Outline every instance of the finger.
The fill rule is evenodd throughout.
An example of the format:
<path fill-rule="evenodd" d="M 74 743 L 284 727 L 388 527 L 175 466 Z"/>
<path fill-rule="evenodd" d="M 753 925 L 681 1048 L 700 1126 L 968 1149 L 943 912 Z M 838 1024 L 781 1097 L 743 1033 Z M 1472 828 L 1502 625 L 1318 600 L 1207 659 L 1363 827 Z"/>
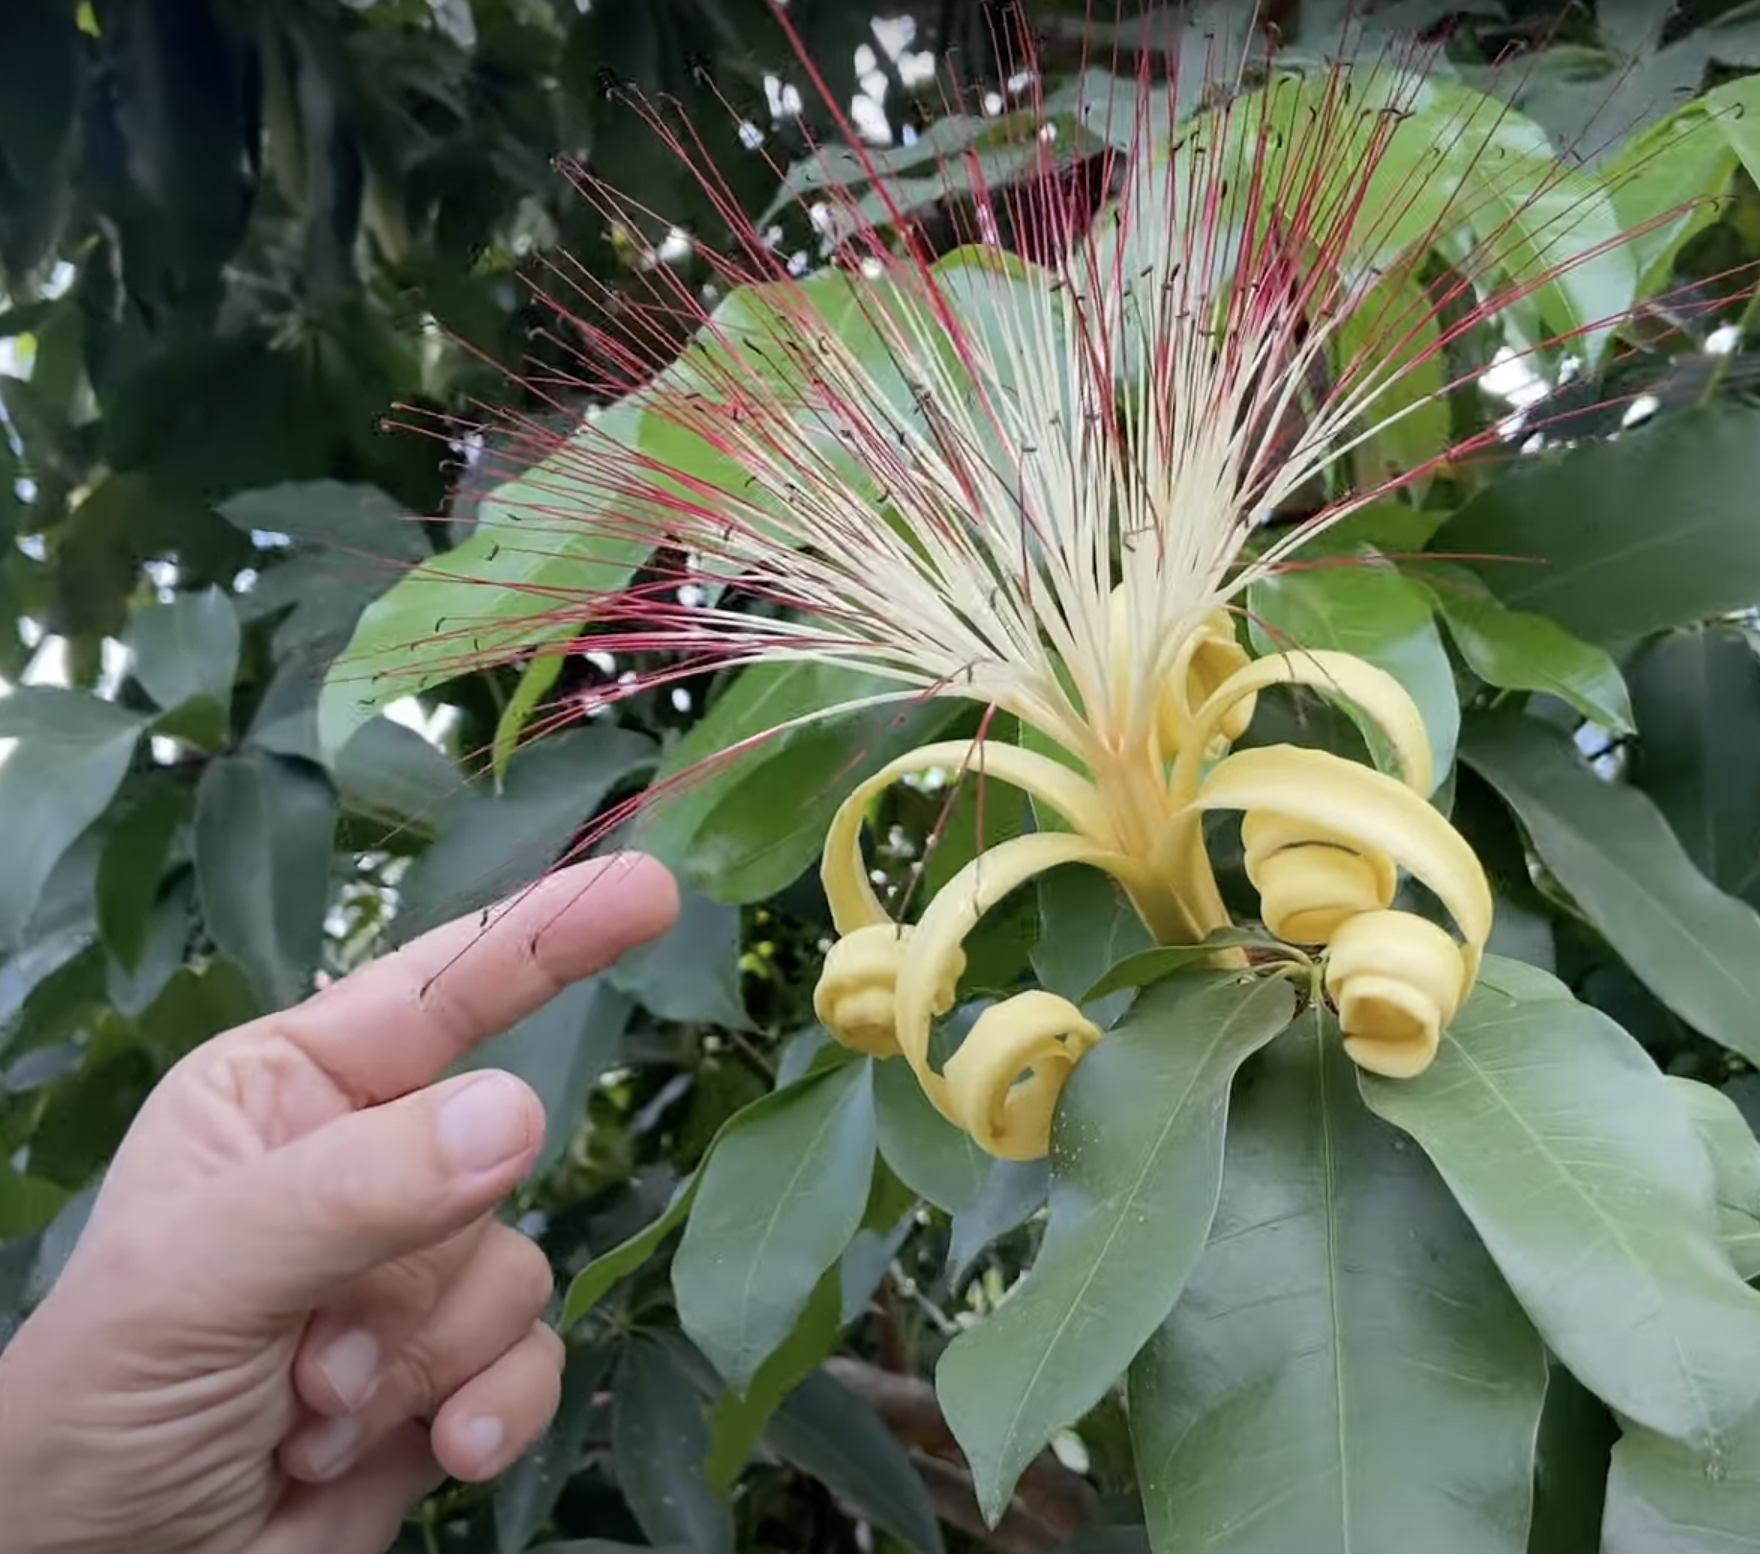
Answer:
<path fill-rule="evenodd" d="M 434 1459 L 427 1430 L 411 1422 L 385 1440 L 347 1475 L 323 1486 L 296 1484 L 283 1496 L 268 1527 L 251 1546 L 253 1554 L 369 1554 L 382 1554 L 391 1547 L 410 1508 L 444 1481 L 445 1474 Z"/>
<path fill-rule="evenodd" d="M 428 1083 L 488 1038 L 539 1008 L 569 984 L 604 968 L 625 951 L 658 936 L 676 921 L 677 889 L 664 867 L 641 854 L 625 853 L 559 871 L 496 908 L 445 925 L 348 977 L 274 1020 L 274 1028 L 312 1058 L 357 1105 L 385 1101 Z"/>
<path fill-rule="evenodd" d="M 330 1441 L 342 1440 L 355 1456 L 404 1419 L 430 1416 L 449 1395 L 517 1343 L 544 1312 L 555 1287 L 549 1262 L 537 1244 L 508 1227 L 496 1226 L 444 1293 L 426 1321 L 397 1344 L 381 1346 L 369 1329 L 342 1338 L 342 1358 L 352 1364 L 362 1348 L 374 1347 L 373 1374 L 361 1401 L 351 1408 L 323 1407 L 325 1415 L 350 1414 L 360 1429 L 331 1431 L 328 1420 L 315 1423 L 288 1442 L 287 1470 L 305 1478 L 336 1471 L 333 1459 L 312 1470 L 312 1462 L 331 1457 Z M 314 1407 L 309 1393 L 328 1380 L 314 1355 L 313 1377 L 301 1378 L 301 1399 Z"/>
<path fill-rule="evenodd" d="M 566 1350 L 562 1341 L 548 1325 L 538 1324 L 520 1344 L 452 1395 L 436 1415 L 430 1438 L 434 1456 L 452 1476 L 464 1482 L 482 1482 L 506 1470 L 544 1433 L 559 1405 Z"/>
<path fill-rule="evenodd" d="M 238 1324 L 297 1321 L 334 1300 L 375 1266 L 436 1246 L 493 1209 L 527 1173 L 543 1142 L 545 1113 L 527 1085 L 506 1072 L 484 1071 L 459 1077 L 380 1106 L 349 1114 L 207 1181 L 191 1201 L 192 1226 L 179 1252 Z"/>
<path fill-rule="evenodd" d="M 428 1322 L 446 1294 L 483 1250 L 485 1241 L 505 1237 L 530 1245 L 527 1238 L 485 1215 L 437 1246 L 379 1265 L 357 1279 L 309 1320 L 291 1370 L 297 1397 L 308 1410 L 325 1416 L 358 1411 L 381 1381 L 386 1357 L 395 1353 Z"/>

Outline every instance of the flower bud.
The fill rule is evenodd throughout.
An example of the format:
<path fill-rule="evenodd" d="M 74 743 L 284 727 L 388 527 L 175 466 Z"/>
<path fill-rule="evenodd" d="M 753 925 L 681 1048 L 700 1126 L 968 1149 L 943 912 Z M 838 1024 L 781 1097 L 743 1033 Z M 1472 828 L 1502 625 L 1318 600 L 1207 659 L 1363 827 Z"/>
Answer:
<path fill-rule="evenodd" d="M 912 931 L 909 926 L 881 922 L 858 928 L 831 945 L 814 996 L 814 1011 L 835 1040 L 844 1046 L 879 1059 L 899 1055 L 895 1013 L 896 987 Z M 952 1007 L 959 976 L 964 970 L 963 954 L 946 971 L 931 1001 L 932 1014 L 942 1014 Z"/>
<path fill-rule="evenodd" d="M 1002 1159 L 1035 1160 L 1049 1152 L 1052 1121 L 1061 1091 L 1076 1063 L 1101 1038 L 1102 1032 L 1068 1000 L 1040 989 L 1016 995 L 991 1007 L 980 1016 L 944 1069 L 950 1116 L 987 1152 Z"/>
<path fill-rule="evenodd" d="M 1242 824 L 1245 871 L 1260 895 L 1263 920 L 1273 934 L 1291 944 L 1323 945 L 1330 942 L 1343 923 L 1359 914 L 1382 910 L 1391 903 L 1397 886 L 1397 871 L 1391 859 L 1380 850 L 1353 842 L 1350 838 L 1267 810 L 1249 811 Z"/>
<path fill-rule="evenodd" d="M 1325 985 L 1338 1010 L 1347 1054 L 1361 1067 L 1388 1078 L 1411 1078 L 1423 1072 L 1435 1056 L 1441 1031 L 1456 1014 L 1467 989 L 1466 965 L 1460 946 L 1442 927 L 1408 912 L 1373 911 L 1352 918 L 1335 932 L 1328 951 Z"/>

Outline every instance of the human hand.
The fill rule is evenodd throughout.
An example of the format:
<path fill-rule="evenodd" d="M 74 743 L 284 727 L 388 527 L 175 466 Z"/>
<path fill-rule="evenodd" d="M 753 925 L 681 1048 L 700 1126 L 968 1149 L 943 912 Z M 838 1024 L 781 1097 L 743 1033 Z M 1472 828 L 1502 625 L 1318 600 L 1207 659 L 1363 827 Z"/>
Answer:
<path fill-rule="evenodd" d="M 490 1070 L 434 1082 L 468 1051 L 675 920 L 677 893 L 663 868 L 635 854 L 563 870 L 501 910 L 483 931 L 475 915 L 437 930 L 305 1001 L 204 1043 L 174 1068 L 149 1098 L 116 1156 L 80 1243 L 55 1287 L 0 1356 L 0 1554 L 382 1554 L 408 1507 L 446 1475 L 481 1481 L 503 1470 L 541 1433 L 557 1405 L 563 1344 L 540 1319 L 553 1287 L 549 1266 L 536 1244 L 495 1220 L 495 1209 L 532 1166 L 545 1126 L 539 1099 L 515 1077 Z"/>

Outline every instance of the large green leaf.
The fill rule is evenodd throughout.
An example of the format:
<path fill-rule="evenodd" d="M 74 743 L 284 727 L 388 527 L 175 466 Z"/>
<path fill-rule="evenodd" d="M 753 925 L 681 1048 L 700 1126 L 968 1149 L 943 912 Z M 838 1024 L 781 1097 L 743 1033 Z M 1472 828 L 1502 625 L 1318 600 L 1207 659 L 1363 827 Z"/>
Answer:
<path fill-rule="evenodd" d="M 1715 625 L 1669 634 L 1648 645 L 1631 667 L 1630 677 L 1640 738 L 1631 755 L 1629 779 L 1655 801 L 1699 870 L 1723 889 L 1760 906 L 1760 785 L 1753 777 L 1760 769 L 1760 656 L 1743 630 Z"/>
<path fill-rule="evenodd" d="M 1332 1016 L 1310 1010 L 1242 1076 L 1231 1110 L 1221 1199 L 1209 1242 L 1175 1310 L 1130 1369 L 1128 1396 L 1139 1478 L 1156 1554 L 1202 1550 L 1233 1554 L 1360 1554 L 1407 1549 L 1419 1527 L 1425 1554 L 1525 1554 L 1539 1423 L 1548 1363 L 1540 1341 L 1434 1169 L 1400 1134 L 1365 1110 Z"/>
<path fill-rule="evenodd" d="M 1036 885 L 1041 926 L 1031 951 L 1033 969 L 1042 987 L 1083 1005 L 1086 1014 L 1104 1027 L 1111 1024 L 1131 1003 L 1129 991 L 1086 1005 L 1087 994 L 1119 963 L 1150 948 L 1152 940 L 1139 915 L 1113 879 L 1099 870 L 1068 866 L 1041 876 Z"/>
<path fill-rule="evenodd" d="M 1445 778 L 1453 761 L 1461 714 L 1453 675 L 1427 593 L 1388 564 L 1366 555 L 1276 574 L 1251 586 L 1247 603 L 1255 645 L 1261 654 L 1299 648 L 1338 650 L 1364 659 L 1397 678 L 1419 708 L 1434 752 L 1436 781 Z M 1364 730 L 1373 749 L 1381 750 L 1381 735 L 1346 702 L 1341 703 Z"/>
<path fill-rule="evenodd" d="M 1738 1106 L 1724 1093 L 1690 1079 L 1674 1077 L 1670 1081 L 1683 1101 L 1712 1163 L 1716 1184 L 1719 1224 L 1723 1248 L 1740 1276 L 1749 1282 L 1760 1276 L 1760 1142 Z"/>
<path fill-rule="evenodd" d="M 1760 1297 L 1736 1276 L 1719 1243 L 1712 1167 L 1682 1103 L 1642 1049 L 1603 1013 L 1575 1002 L 1561 984 L 1535 968 L 1491 957 L 1470 1002 L 1446 1032 L 1436 1062 L 1419 1078 L 1399 1081 L 1363 1076 L 1367 1104 L 1415 1138 L 1434 1162 L 1548 1345 L 1591 1390 L 1628 1417 L 1710 1453 L 1760 1399 Z"/>
<path fill-rule="evenodd" d="M 320 957 L 329 895 L 332 840 L 336 822 L 336 799 L 331 785 L 317 768 L 251 748 L 209 762 L 198 785 L 194 832 L 195 865 L 205 924 L 216 944 L 244 967 L 256 996 L 267 1010 L 288 1007 L 309 995 Z"/>
<path fill-rule="evenodd" d="M 1749 1418 L 1710 1456 L 1655 1433 L 1639 1429 L 1629 1431 L 1612 1452 L 1600 1554 L 1740 1554 L 1755 1547 L 1760 1526 L 1760 1418 Z"/>
<path fill-rule="evenodd" d="M 733 1545 L 733 1520 L 725 1500 L 710 1489 L 703 1473 L 710 1442 L 700 1391 L 669 1345 L 637 1337 L 623 1347 L 615 1374 L 612 1442 L 620 1488 L 642 1528 L 655 1545 L 674 1543 L 688 1546 L 699 1554 L 729 1554 Z"/>
<path fill-rule="evenodd" d="M 1760 527 L 1752 522 L 1751 492 L 1760 487 L 1760 408 L 1721 404 L 1627 431 L 1617 440 L 1586 443 L 1564 452 L 1527 459 L 1466 503 L 1432 541 L 1436 551 L 1489 558 L 1476 566 L 1505 605 L 1549 616 L 1578 637 L 1606 644 L 1628 643 L 1654 630 L 1695 622 L 1760 601 Z"/>
<path fill-rule="evenodd" d="M 850 1062 L 809 1076 L 727 1131 L 700 1172 L 701 1180 L 672 1272 L 681 1325 L 736 1393 L 743 1393 L 764 1361 L 791 1333 L 825 1271 L 835 1263 L 861 1223 L 873 1172 L 875 1141 L 870 1065 Z"/>
<path fill-rule="evenodd" d="M 749 1024 L 741 993 L 739 910 L 711 900 L 697 892 L 684 891 L 678 922 L 661 938 L 625 954 L 607 974 L 611 983 L 662 1020 L 743 1028 Z"/>
<path fill-rule="evenodd" d="M 0 700 L 0 738 L 19 740 L 0 764 L 0 812 L 6 819 L 0 834 L 0 950 L 16 950 L 44 886 L 58 861 L 84 830 L 104 812 L 125 775 L 145 719 L 90 695 L 43 687 L 21 687 Z"/>
<path fill-rule="evenodd" d="M 216 587 L 201 593 L 184 593 L 138 612 L 131 621 L 127 641 L 133 655 L 133 671 L 151 698 L 169 716 L 168 729 L 213 749 L 225 743 L 231 697 L 241 640 L 240 624 L 230 598 Z"/>
<path fill-rule="evenodd" d="M 1231 1081 L 1241 1063 L 1288 1025 L 1295 999 L 1287 983 L 1214 974 L 1174 978 L 1150 991 L 1076 1069 L 1060 1102 L 1053 1130 L 1053 1180 L 1048 1223 L 1033 1269 L 988 1320 L 950 1344 L 936 1372 L 943 1411 L 970 1465 L 980 1507 L 993 1522 L 1005 1509 L 1019 1475 L 1055 1434 L 1093 1408 L 1172 1309 L 1208 1234 L 1221 1181 L 1223 1137 Z"/>
<path fill-rule="evenodd" d="M 884 705 L 770 734 L 782 725 L 832 707 L 896 691 L 890 682 L 834 666 L 807 663 L 753 666 L 740 672 L 685 737 L 669 750 L 657 776 L 656 784 L 676 783 L 640 827 L 640 844 L 713 899 L 734 904 L 765 898 L 794 881 L 820 850 L 833 811 L 864 776 L 903 752 L 929 740 L 959 711 L 958 703 L 943 699 L 904 705 Z M 755 742 L 735 758 L 721 756 L 748 741 Z"/>
<path fill-rule="evenodd" d="M 1748 1056 L 1760 1056 L 1760 918 L 1751 907 L 1720 890 L 1699 872 L 1654 804 L 1637 789 L 1600 779 L 1558 730 L 1529 718 L 1508 715 L 1470 722 L 1462 757 L 1502 795 L 1523 823 L 1541 859 L 1585 915 L 1658 998 L 1697 1030 Z"/>
<path fill-rule="evenodd" d="M 917 1195 L 952 1215 L 977 1202 L 995 1162 L 966 1133 L 945 1119 L 928 1100 L 915 1074 L 905 1062 L 895 1060 L 874 1063 L 873 1076 L 878 1148 L 889 1167 Z"/>
<path fill-rule="evenodd" d="M 194 793 L 188 783 L 164 774 L 156 780 L 150 777 L 124 790 L 124 812 L 110 828 L 98 866 L 96 884 L 96 914 L 99 933 L 122 970 L 133 972 L 138 967 L 152 935 L 153 915 L 165 866 L 191 815 Z M 176 955 L 181 960 L 183 947 L 180 942 Z"/>
<path fill-rule="evenodd" d="M 1543 692 L 1564 701 L 1584 717 L 1621 735 L 1633 731 L 1633 714 L 1627 688 L 1617 665 L 1605 650 L 1572 637 L 1548 617 L 1505 608 L 1476 575 L 1463 567 L 1430 565 L 1415 575 L 1429 588 L 1456 645 L 1469 667 L 1487 684 L 1500 689 Z"/>

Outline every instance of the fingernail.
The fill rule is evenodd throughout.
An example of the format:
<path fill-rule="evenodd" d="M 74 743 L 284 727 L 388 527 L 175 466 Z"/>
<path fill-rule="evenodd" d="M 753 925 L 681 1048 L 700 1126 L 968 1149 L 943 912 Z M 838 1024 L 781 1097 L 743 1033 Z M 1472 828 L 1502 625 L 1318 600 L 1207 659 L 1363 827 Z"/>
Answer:
<path fill-rule="evenodd" d="M 487 1470 L 493 1466 L 505 1440 L 505 1430 L 500 1420 L 492 1416 L 481 1416 L 469 1421 L 462 1429 L 462 1445 L 481 1470 Z"/>
<path fill-rule="evenodd" d="M 485 1074 L 446 1101 L 437 1120 L 441 1147 L 456 1170 L 469 1172 L 487 1170 L 527 1151 L 531 1143 L 527 1097 L 518 1082 L 503 1074 Z"/>
<path fill-rule="evenodd" d="M 320 1478 L 331 1478 L 347 1464 L 362 1436 L 363 1430 L 361 1422 L 353 1416 L 341 1416 L 324 1422 L 310 1433 L 305 1444 L 305 1456 L 311 1475 Z"/>
<path fill-rule="evenodd" d="M 359 1409 L 368 1399 L 378 1378 L 380 1352 L 376 1338 L 362 1330 L 353 1330 L 334 1340 L 320 1355 L 317 1366 L 345 1408 L 351 1411 Z"/>

